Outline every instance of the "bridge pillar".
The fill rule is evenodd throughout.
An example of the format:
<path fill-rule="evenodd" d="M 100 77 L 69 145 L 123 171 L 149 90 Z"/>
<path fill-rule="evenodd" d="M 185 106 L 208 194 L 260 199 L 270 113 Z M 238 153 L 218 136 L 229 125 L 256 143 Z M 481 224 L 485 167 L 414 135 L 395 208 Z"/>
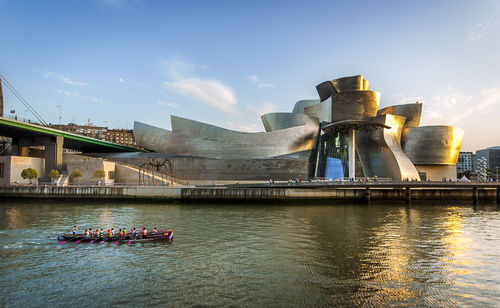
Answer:
<path fill-rule="evenodd" d="M 61 136 L 55 136 L 49 137 L 37 138 L 40 143 L 44 146 L 45 150 L 45 176 L 43 181 L 50 181 L 48 175 L 52 169 L 61 170 L 63 159 L 63 142 L 64 138 Z"/>
<path fill-rule="evenodd" d="M 20 138 L 17 143 L 18 147 L 18 155 L 27 157 L 30 156 L 30 146 L 44 146 L 44 152 L 39 151 L 34 155 L 37 157 L 43 157 L 45 160 L 45 166 L 44 170 L 45 176 L 41 177 L 42 181 L 50 181 L 48 175 L 52 169 L 61 170 L 63 158 L 63 144 L 64 138 L 61 136 L 49 136 L 45 137 Z M 37 156 L 41 154 L 42 156 Z"/>

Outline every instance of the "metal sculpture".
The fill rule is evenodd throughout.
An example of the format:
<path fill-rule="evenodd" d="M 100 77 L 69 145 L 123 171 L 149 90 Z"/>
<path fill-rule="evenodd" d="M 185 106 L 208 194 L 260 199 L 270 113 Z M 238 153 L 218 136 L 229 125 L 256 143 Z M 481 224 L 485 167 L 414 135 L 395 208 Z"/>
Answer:
<path fill-rule="evenodd" d="M 161 162 L 157 160 L 151 156 L 149 156 L 146 162 L 140 165 L 139 171 L 139 185 L 163 185 L 168 184 L 169 178 L 170 176 L 170 183 L 173 184 L 173 180 L 175 177 L 175 171 L 173 165 L 169 159 L 165 159 Z"/>

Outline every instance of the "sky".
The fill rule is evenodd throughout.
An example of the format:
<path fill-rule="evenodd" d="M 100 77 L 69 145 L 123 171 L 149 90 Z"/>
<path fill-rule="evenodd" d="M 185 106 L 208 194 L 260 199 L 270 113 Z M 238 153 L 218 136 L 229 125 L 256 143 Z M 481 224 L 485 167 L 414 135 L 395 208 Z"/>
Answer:
<path fill-rule="evenodd" d="M 259 115 L 269 112 L 291 112 L 296 101 L 303 99 L 317 99 L 316 85 L 326 80 L 361 74 L 370 81 L 370 89 L 381 93 L 380 108 L 396 104 L 423 101 L 422 125 L 453 125 L 465 129 L 462 151 L 472 151 L 500 144 L 500 0 L 461 1 L 259 1 L 203 1 L 81 0 L 55 1 L 0 0 L 0 72 L 47 122 L 58 123 L 60 110 L 63 123 L 72 122 L 131 129 L 135 120 L 170 130 L 170 114 L 239 131 L 265 131 Z M 5 111 L 15 110 L 19 117 L 35 118 L 4 85 Z"/>

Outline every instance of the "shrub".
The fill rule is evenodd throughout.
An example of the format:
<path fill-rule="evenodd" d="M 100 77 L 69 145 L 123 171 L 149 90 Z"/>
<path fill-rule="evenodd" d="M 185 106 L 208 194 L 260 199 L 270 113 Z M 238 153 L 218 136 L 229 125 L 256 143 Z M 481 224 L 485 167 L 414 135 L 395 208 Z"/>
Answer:
<path fill-rule="evenodd" d="M 53 179 L 57 179 L 57 178 L 61 177 L 61 176 L 58 170 L 52 169 L 48 175 L 49 177 Z"/>
<path fill-rule="evenodd" d="M 105 171 L 101 169 L 99 169 L 95 171 L 93 175 L 96 178 L 101 178 L 105 177 Z"/>
<path fill-rule="evenodd" d="M 27 169 L 23 169 L 21 173 L 21 177 L 24 179 L 29 179 L 31 180 L 38 177 L 38 173 L 35 169 L 31 168 L 25 168 Z"/>
<path fill-rule="evenodd" d="M 82 172 L 78 169 L 74 169 L 71 174 L 70 177 L 75 179 L 79 177 L 82 177 Z"/>

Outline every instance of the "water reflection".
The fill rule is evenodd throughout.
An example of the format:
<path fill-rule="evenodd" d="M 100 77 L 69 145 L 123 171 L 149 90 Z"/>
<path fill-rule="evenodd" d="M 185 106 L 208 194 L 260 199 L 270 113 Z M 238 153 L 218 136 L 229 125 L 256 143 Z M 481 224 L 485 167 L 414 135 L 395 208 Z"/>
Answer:
<path fill-rule="evenodd" d="M 0 270 L 0 295 L 15 305 L 34 305 L 33 298 L 41 298 L 47 303 L 59 303 L 54 293 L 70 291 L 79 296 L 66 300 L 68 305 L 80 306 L 85 304 L 85 289 L 102 283 L 108 286 L 102 297 L 93 299 L 94 304 L 131 305 L 252 305 L 363 305 L 369 303 L 376 306 L 387 305 L 494 305 L 499 299 L 500 275 L 496 265 L 500 258 L 500 237 L 496 231 L 500 219 L 496 205 L 482 206 L 475 210 L 469 205 L 451 206 L 427 204 L 415 205 L 303 205 L 186 205 L 144 204 L 36 203 L 27 204 L 3 202 L 0 206 L 0 255 L 5 265 Z M 58 245 L 52 238 L 59 232 L 69 231 L 75 223 L 84 228 L 104 227 L 174 227 L 176 236 L 173 244 L 103 245 L 76 244 Z"/>

